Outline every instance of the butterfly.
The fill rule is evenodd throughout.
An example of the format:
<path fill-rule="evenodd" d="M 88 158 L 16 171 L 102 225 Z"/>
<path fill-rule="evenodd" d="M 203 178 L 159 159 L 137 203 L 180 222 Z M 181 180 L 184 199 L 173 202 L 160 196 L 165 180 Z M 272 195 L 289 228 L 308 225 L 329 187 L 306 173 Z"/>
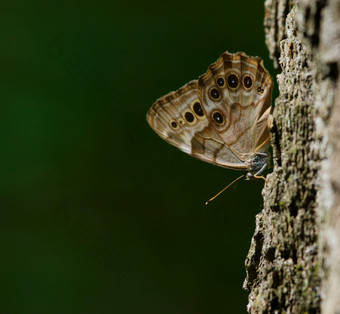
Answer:
<path fill-rule="evenodd" d="M 242 52 L 232 54 L 225 51 L 216 62 L 209 66 L 208 71 L 197 79 L 191 81 L 179 89 L 160 98 L 153 104 L 147 114 L 147 120 L 152 129 L 163 139 L 186 153 L 197 158 L 221 167 L 247 171 L 246 179 L 251 180 L 263 178 L 262 173 L 269 164 L 269 155 L 267 151 L 270 145 L 270 137 L 268 125 L 268 118 L 271 108 L 271 98 L 273 86 L 272 78 L 264 66 L 261 58 L 248 56 Z"/>

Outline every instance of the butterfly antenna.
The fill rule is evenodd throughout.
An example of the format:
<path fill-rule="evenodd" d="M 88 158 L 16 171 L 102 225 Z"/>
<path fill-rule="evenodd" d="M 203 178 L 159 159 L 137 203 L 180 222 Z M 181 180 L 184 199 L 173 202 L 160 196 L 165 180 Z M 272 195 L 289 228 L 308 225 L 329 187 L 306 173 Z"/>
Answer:
<path fill-rule="evenodd" d="M 210 202 L 214 200 L 216 198 L 228 188 L 243 177 L 245 176 L 243 175 L 242 175 L 236 179 L 229 184 L 218 193 L 213 197 L 206 202 L 205 205 L 206 205 Z"/>

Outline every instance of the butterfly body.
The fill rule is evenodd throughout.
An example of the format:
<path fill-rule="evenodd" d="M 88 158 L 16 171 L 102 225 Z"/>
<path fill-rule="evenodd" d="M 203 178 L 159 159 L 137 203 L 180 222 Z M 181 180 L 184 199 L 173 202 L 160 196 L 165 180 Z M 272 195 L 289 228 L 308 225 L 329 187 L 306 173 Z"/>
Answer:
<path fill-rule="evenodd" d="M 147 115 L 147 121 L 157 134 L 169 143 L 190 155 L 207 162 L 226 168 L 248 171 L 247 178 L 252 179 L 259 177 L 268 164 L 269 160 L 268 148 L 270 144 L 269 139 L 268 118 L 271 106 L 271 97 L 273 82 L 261 59 L 257 57 L 250 57 L 242 53 L 231 54 L 225 51 L 216 62 L 209 67 L 206 73 L 177 90 L 158 99 L 150 109 Z"/>

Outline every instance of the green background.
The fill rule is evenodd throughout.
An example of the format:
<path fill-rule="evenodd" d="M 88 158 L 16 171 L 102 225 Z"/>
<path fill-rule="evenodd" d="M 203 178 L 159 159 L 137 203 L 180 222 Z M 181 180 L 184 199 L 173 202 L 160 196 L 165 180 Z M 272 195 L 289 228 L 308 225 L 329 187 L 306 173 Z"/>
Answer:
<path fill-rule="evenodd" d="M 72 1 L 3 1 L 0 15 L 1 55 L 0 99 L 1 103 L 1 176 L 1 238 L 1 271 L 0 312 L 5 313 L 239 313 L 245 312 L 248 294 L 241 289 L 245 277 L 244 262 L 255 226 L 255 216 L 261 209 L 261 190 L 263 182 L 241 182 L 208 206 L 204 206 L 205 201 L 238 176 L 238 172 L 217 167 L 192 158 L 164 142 L 151 130 L 145 119 L 147 111 L 156 99 L 202 74 L 225 50 L 261 56 L 267 68 L 273 73 L 264 40 L 263 20 L 264 6 L 263 1 L 174 1 L 170 2 L 142 1 L 94 1 L 90 4 Z"/>

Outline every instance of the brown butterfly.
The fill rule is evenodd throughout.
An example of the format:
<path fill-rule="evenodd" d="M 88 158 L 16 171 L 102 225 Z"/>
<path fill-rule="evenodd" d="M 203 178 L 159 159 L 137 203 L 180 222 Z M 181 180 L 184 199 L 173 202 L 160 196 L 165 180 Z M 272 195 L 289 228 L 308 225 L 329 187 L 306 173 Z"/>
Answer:
<path fill-rule="evenodd" d="M 271 98 L 273 86 L 273 82 L 268 72 L 264 67 L 263 62 L 259 57 L 251 57 L 241 52 L 234 54 L 226 52 L 221 55 L 219 59 L 209 67 L 207 72 L 195 80 L 191 81 L 183 87 L 160 98 L 154 103 L 147 114 L 147 121 L 159 136 L 171 144 L 188 154 L 202 160 L 222 167 L 247 171 L 247 179 L 263 178 L 262 173 L 269 163 L 269 155 L 266 150 L 270 147 L 268 123 L 268 118 L 271 107 Z"/>

